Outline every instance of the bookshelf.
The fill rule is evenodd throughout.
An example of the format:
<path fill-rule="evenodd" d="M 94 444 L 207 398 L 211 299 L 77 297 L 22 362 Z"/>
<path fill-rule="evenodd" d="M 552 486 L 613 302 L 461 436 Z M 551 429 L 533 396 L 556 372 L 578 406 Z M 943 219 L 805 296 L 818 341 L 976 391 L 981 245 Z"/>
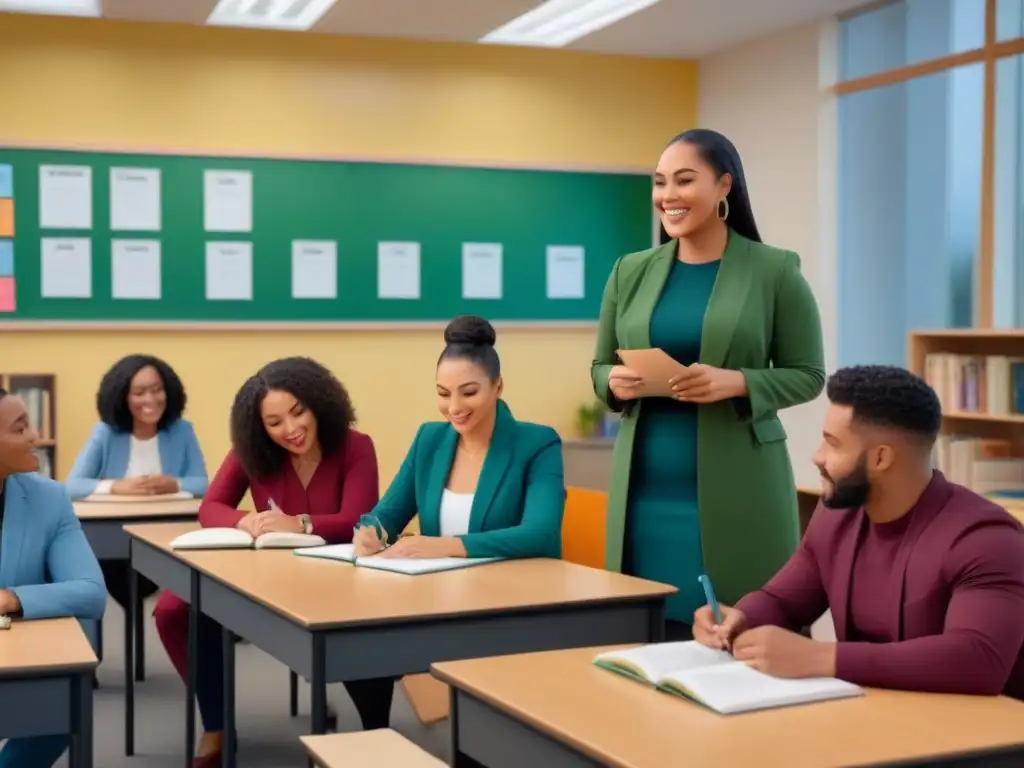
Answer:
<path fill-rule="evenodd" d="M 40 461 L 40 472 L 48 477 L 55 478 L 56 462 L 56 413 L 55 376 L 51 374 L 11 373 L 0 373 L 0 387 L 24 400 L 32 426 L 40 435 L 38 450 Z"/>
<path fill-rule="evenodd" d="M 935 465 L 953 481 L 987 495 L 1000 496 L 1000 491 L 1024 492 L 1024 329 L 961 329 L 911 332 L 909 342 L 909 368 L 928 382 L 938 394 L 943 410 L 942 431 L 936 447 Z"/>

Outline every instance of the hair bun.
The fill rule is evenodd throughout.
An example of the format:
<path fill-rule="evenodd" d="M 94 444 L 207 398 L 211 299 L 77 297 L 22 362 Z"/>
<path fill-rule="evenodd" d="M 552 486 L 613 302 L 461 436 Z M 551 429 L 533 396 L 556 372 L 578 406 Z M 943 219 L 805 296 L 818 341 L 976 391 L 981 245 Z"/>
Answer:
<path fill-rule="evenodd" d="M 496 342 L 496 332 L 489 321 L 481 317 L 473 315 L 463 315 L 453 319 L 446 328 L 444 334 L 445 343 L 449 345 L 494 346 Z"/>

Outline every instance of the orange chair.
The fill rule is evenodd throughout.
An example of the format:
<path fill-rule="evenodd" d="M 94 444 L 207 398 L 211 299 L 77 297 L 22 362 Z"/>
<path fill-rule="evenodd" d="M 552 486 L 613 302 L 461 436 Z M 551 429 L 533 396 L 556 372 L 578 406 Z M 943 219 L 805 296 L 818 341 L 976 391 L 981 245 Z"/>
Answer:
<path fill-rule="evenodd" d="M 577 488 L 568 488 L 563 518 L 562 539 L 563 559 L 569 562 L 599 568 L 604 568 L 605 544 L 605 522 L 607 503 L 607 493 Z M 427 724 L 442 721 L 449 716 L 449 696 L 448 687 L 428 674 L 407 675 L 401 679 L 401 687 L 420 723 Z"/>

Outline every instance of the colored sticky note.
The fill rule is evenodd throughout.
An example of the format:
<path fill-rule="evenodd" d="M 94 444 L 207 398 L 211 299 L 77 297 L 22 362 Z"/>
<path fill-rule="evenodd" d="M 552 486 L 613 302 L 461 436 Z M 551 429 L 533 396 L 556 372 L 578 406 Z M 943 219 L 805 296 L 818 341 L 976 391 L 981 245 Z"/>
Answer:
<path fill-rule="evenodd" d="M 0 198 L 0 237 L 13 237 L 14 233 L 14 203 L 13 199 L 7 198 Z"/>
<path fill-rule="evenodd" d="M 14 312 L 16 307 L 15 292 L 15 279 L 12 277 L 0 277 L 0 312 Z"/>
<path fill-rule="evenodd" d="M 9 240 L 0 240 L 0 277 L 9 277 L 14 276 L 14 256 L 13 241 Z"/>
<path fill-rule="evenodd" d="M 13 169 L 11 165 L 7 164 L 0 164 L 0 198 L 8 198 L 13 197 Z"/>

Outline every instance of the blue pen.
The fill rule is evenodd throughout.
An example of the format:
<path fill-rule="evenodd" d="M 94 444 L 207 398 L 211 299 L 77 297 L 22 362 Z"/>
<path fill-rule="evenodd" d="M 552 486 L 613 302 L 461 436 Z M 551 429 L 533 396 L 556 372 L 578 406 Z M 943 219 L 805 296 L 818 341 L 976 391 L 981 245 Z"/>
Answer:
<path fill-rule="evenodd" d="M 383 540 L 384 536 L 384 531 L 381 523 L 374 515 L 364 514 L 360 518 L 355 527 L 357 529 L 365 526 L 374 528 L 376 534 L 379 539 Z"/>
<path fill-rule="evenodd" d="M 711 608 L 713 612 L 716 625 L 721 625 L 722 621 L 722 617 L 720 607 L 717 599 L 710 579 L 705 573 L 697 577 L 704 590 L 707 603 Z"/>

